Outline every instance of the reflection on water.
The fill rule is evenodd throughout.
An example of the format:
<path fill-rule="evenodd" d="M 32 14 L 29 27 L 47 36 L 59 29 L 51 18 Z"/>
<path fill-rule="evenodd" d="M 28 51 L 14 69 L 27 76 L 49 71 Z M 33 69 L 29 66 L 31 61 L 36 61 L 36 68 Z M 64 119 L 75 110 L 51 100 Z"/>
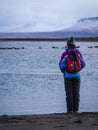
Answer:
<path fill-rule="evenodd" d="M 61 54 L 64 50 L 65 49 L 61 49 L 65 46 L 64 42 L 30 42 L 2 42 L 1 44 L 0 42 L 0 47 L 24 47 L 24 49 L 14 50 L 0 50 L 0 115 L 5 114 L 30 114 L 49 113 L 66 112 L 66 103 L 64 86 L 63 81 L 63 77 L 59 69 L 58 64 Z M 98 49 L 96 48 L 88 48 L 88 46 L 95 45 L 97 45 L 97 43 L 77 43 L 80 47 L 80 49 L 85 58 L 87 66 L 86 67 L 81 73 L 81 90 L 80 111 L 98 111 L 98 103 L 97 99 L 98 95 L 98 86 L 97 88 L 98 80 L 98 72 L 97 74 L 98 68 L 98 59 L 97 61 Z"/>

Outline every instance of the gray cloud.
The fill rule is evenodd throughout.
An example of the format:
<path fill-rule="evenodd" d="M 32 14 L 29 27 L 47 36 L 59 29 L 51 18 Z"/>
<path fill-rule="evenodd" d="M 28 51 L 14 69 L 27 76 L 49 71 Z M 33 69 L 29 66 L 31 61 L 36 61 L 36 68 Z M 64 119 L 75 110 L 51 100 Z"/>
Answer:
<path fill-rule="evenodd" d="M 96 0 L 85 0 L 87 1 L 79 0 L 0 0 L 0 31 L 4 31 L 13 30 L 15 29 L 21 31 L 21 29 L 22 29 L 25 31 L 46 31 L 57 30 L 62 29 L 68 27 L 72 25 L 79 19 L 84 17 L 88 17 L 97 16 L 98 12 L 98 1 Z M 24 30 L 23 28 L 27 28 L 25 29 Z"/>

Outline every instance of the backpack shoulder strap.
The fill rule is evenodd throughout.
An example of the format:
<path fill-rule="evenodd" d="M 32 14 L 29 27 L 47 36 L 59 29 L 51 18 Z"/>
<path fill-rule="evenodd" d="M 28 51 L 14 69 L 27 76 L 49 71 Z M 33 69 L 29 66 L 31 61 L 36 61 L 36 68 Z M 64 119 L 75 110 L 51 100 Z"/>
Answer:
<path fill-rule="evenodd" d="M 67 54 L 71 53 L 70 52 L 69 48 L 67 51 Z"/>
<path fill-rule="evenodd" d="M 75 54 L 77 51 L 77 49 L 74 49 Z"/>

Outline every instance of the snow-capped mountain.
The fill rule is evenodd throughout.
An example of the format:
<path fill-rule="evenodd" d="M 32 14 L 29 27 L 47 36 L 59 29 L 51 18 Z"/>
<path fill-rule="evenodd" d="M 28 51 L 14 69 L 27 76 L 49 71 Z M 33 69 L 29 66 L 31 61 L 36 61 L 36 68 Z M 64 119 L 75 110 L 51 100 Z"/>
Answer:
<path fill-rule="evenodd" d="M 62 30 L 66 32 L 66 34 L 72 34 L 72 35 L 77 37 L 78 36 L 83 36 L 84 37 L 89 36 L 93 36 L 91 37 L 96 36 L 98 37 L 98 17 L 91 17 L 89 18 L 84 18 L 77 21 L 78 22 L 69 28 L 64 30 Z"/>
<path fill-rule="evenodd" d="M 95 31 L 93 29 L 97 30 L 96 29 L 98 30 L 98 17 L 93 17 L 95 18 L 91 17 L 93 18 L 87 18 L 81 19 L 78 21 L 77 22 L 77 23 L 73 25 L 73 26 L 68 29 L 71 30 L 75 30 L 73 31 L 77 30 L 75 31 L 82 30 L 86 30 Z"/>
<path fill-rule="evenodd" d="M 88 18 L 84 18 L 77 21 L 76 24 L 75 24 L 69 28 L 62 30 L 58 31 L 46 32 L 36 32 L 34 33 L 35 32 L 24 33 L 26 32 L 22 33 L 0 33 L 0 38 L 63 38 L 71 36 L 80 37 L 98 37 L 98 17 L 92 17 Z"/>

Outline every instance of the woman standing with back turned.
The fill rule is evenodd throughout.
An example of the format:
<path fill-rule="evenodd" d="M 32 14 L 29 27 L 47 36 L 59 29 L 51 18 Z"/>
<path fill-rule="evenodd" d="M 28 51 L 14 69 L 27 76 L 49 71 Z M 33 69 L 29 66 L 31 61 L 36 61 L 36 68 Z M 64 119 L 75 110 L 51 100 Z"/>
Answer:
<path fill-rule="evenodd" d="M 76 47 L 75 43 L 75 39 L 72 37 L 70 37 L 67 42 L 67 47 L 68 47 L 62 55 L 60 60 L 59 65 L 60 69 L 64 76 L 64 81 L 66 93 L 67 110 L 68 113 L 78 112 L 79 108 L 80 92 L 80 70 L 84 68 L 85 66 L 85 62 L 82 55 L 78 49 Z M 72 64 L 70 68 L 69 66 L 70 62 L 72 62 L 71 59 L 72 58 L 70 58 L 68 62 L 69 53 L 70 55 L 70 57 L 76 57 L 75 58 L 77 59 L 78 56 L 78 60 L 75 60 L 76 64 L 75 62 L 74 65 L 76 69 L 75 71 L 71 72 L 72 70 Z M 71 56 L 72 55 L 74 56 Z M 76 65 L 77 64 L 79 65 Z"/>

